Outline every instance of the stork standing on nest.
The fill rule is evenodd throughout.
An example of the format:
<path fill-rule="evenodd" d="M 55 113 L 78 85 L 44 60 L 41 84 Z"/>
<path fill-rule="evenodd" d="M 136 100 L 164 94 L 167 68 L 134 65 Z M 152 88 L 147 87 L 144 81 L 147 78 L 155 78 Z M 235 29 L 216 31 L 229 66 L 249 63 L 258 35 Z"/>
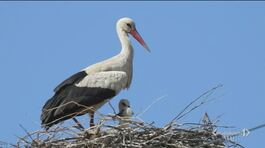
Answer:
<path fill-rule="evenodd" d="M 73 117 L 89 113 L 90 117 L 90 127 L 94 126 L 94 112 L 98 109 L 104 104 L 119 93 L 123 89 L 129 88 L 132 80 L 133 70 L 133 48 L 130 41 L 128 34 L 130 34 L 148 51 L 150 51 L 148 47 L 142 38 L 137 31 L 133 20 L 129 18 L 121 18 L 117 23 L 116 28 L 119 39 L 121 43 L 122 48 L 120 53 L 113 57 L 98 63 L 92 65 L 73 75 L 67 79 L 57 86 L 54 90 L 55 93 L 53 97 L 48 100 L 43 107 L 41 116 L 42 126 L 47 129 L 53 125 L 71 118 L 74 118 L 76 122 L 76 119 Z"/>

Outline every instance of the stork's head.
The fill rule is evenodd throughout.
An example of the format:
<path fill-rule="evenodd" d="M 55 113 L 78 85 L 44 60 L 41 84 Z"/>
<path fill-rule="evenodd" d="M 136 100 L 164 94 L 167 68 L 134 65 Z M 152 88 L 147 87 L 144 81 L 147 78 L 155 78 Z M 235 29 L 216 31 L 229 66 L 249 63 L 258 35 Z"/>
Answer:
<path fill-rule="evenodd" d="M 121 29 L 127 33 L 131 34 L 146 50 L 150 52 L 150 50 L 147 45 L 144 41 L 140 35 L 137 31 L 134 21 L 130 18 L 125 17 L 120 19 L 119 19 L 117 23 L 117 27 Z"/>
<path fill-rule="evenodd" d="M 130 104 L 128 100 L 126 99 L 121 99 L 119 103 L 119 114 L 118 115 L 123 117 L 126 116 L 132 116 L 133 114 L 133 112 L 131 108 L 130 109 Z"/>

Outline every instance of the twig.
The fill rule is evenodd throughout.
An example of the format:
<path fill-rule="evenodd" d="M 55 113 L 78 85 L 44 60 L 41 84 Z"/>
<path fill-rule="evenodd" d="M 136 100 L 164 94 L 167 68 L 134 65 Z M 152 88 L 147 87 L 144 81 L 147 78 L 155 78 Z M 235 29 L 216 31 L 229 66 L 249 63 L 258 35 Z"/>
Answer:
<path fill-rule="evenodd" d="M 201 95 L 195 99 L 190 103 L 178 114 L 177 115 L 177 116 L 172 119 L 170 123 L 170 124 L 174 122 L 175 120 L 179 119 L 180 115 L 182 118 L 182 114 L 192 105 L 197 101 L 203 97 L 206 96 L 207 98 L 211 93 L 212 95 L 212 92 L 219 88 L 223 86 L 224 85 L 219 84 L 221 85 L 218 85 L 209 90 L 208 90 Z M 209 95 L 207 95 L 208 93 Z"/>
<path fill-rule="evenodd" d="M 114 108 L 110 102 L 109 100 L 108 102 L 109 106 L 111 107 L 115 115 L 117 114 Z"/>
<path fill-rule="evenodd" d="M 24 131 L 27 135 L 32 141 L 33 143 L 38 144 L 32 137 L 30 133 L 20 124 L 19 125 Z"/>
<path fill-rule="evenodd" d="M 255 127 L 247 129 L 245 128 L 238 132 L 237 132 L 230 134 L 225 135 L 225 137 L 229 139 L 239 136 L 248 136 L 250 133 L 251 132 L 265 127 L 265 124 L 260 124 L 262 125 L 259 125 Z"/>
<path fill-rule="evenodd" d="M 158 99 L 156 99 L 147 107 L 140 113 L 137 115 L 136 116 L 136 117 L 140 117 L 141 116 L 147 111 L 151 108 L 152 104 L 153 105 L 162 99 L 163 99 L 168 96 L 166 95 L 168 94 L 166 94 L 162 96 L 157 98 Z"/>

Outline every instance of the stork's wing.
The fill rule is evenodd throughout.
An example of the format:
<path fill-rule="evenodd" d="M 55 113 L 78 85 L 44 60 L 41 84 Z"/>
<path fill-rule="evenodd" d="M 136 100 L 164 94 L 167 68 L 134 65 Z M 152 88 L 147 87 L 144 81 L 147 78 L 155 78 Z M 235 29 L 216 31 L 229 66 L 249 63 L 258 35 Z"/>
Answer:
<path fill-rule="evenodd" d="M 79 81 L 77 77 L 74 81 L 66 81 L 64 85 L 61 84 L 57 87 L 61 87 L 61 90 L 55 93 L 55 94 L 51 99 L 47 101 L 43 108 L 41 117 L 42 121 L 42 124 L 46 124 L 47 128 L 54 124 L 58 123 L 58 122 L 66 120 L 74 116 L 83 114 L 82 110 L 85 110 L 84 106 L 89 107 L 93 107 L 97 109 L 107 100 L 113 97 L 119 93 L 121 89 L 126 88 L 128 78 L 126 72 L 116 71 L 108 71 L 106 72 L 100 72 L 87 75 Z M 62 87 L 66 87 L 63 90 Z M 70 103 L 75 102 L 76 104 Z"/>
<path fill-rule="evenodd" d="M 78 83 L 80 81 L 86 76 L 87 76 L 87 73 L 85 71 L 81 71 L 73 75 L 67 79 L 65 80 L 57 86 L 54 90 L 54 92 L 57 92 L 62 88 L 66 86 L 70 85 L 74 83 Z"/>
<path fill-rule="evenodd" d="M 97 110 L 97 105 L 102 103 L 118 94 L 121 90 L 125 88 L 127 80 L 127 76 L 125 72 L 115 71 L 110 71 L 108 72 L 101 72 L 88 75 L 78 83 L 72 86 L 71 87 L 69 91 L 65 91 L 60 94 L 60 96 L 65 96 L 60 104 L 61 105 L 67 104 L 70 102 L 75 102 L 81 105 L 81 108 L 83 108 L 82 106 L 92 107 L 92 106 L 96 108 Z M 73 104 L 69 105 L 66 105 L 57 109 L 55 112 L 55 116 L 61 115 L 66 113 L 70 111 L 71 112 L 75 111 L 80 110 L 80 106 Z"/>

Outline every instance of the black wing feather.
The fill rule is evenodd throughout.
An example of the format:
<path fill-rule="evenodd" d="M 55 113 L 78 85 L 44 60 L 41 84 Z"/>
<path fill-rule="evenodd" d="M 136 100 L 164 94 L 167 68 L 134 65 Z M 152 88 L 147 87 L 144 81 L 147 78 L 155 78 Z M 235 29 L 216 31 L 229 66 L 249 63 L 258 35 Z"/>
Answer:
<path fill-rule="evenodd" d="M 41 118 L 42 122 L 42 125 L 48 129 L 51 126 L 60 122 L 71 118 L 75 116 L 83 115 L 86 112 L 81 112 L 88 108 L 85 107 L 90 107 L 113 97 L 117 94 L 114 90 L 103 88 L 94 88 L 82 87 L 78 87 L 74 85 L 70 85 L 58 93 L 57 93 L 49 100 L 47 102 L 44 106 L 42 112 Z M 69 103 L 71 102 L 76 102 L 74 103 Z M 76 105 L 79 104 L 81 105 Z"/>
<path fill-rule="evenodd" d="M 58 92 L 59 91 L 63 88 L 65 88 L 65 87 L 74 83 L 78 83 L 79 82 L 86 76 L 87 76 L 87 73 L 85 71 L 81 71 L 73 75 L 67 79 L 65 80 L 57 86 L 54 90 L 54 92 Z"/>

